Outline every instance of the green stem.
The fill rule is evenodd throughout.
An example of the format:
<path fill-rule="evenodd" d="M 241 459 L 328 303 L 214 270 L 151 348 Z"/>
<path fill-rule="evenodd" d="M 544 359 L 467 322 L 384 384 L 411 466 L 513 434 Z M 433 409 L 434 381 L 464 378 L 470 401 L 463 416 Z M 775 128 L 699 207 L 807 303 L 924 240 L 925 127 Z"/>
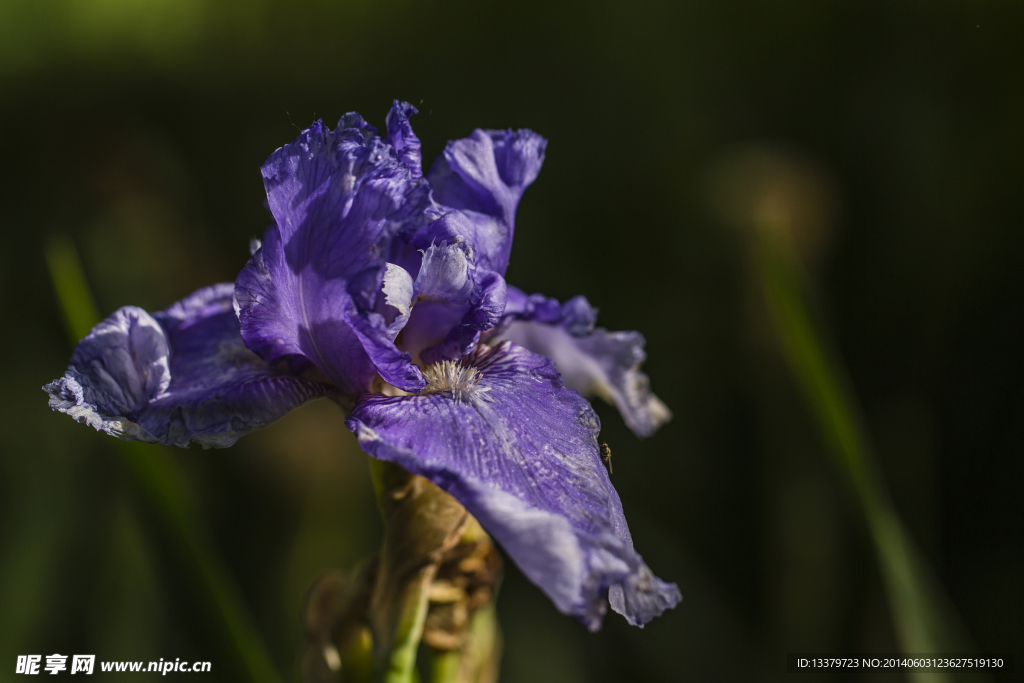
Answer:
<path fill-rule="evenodd" d="M 428 610 L 429 588 L 437 566 L 420 566 L 409 576 L 400 576 L 401 572 L 396 566 L 396 546 L 402 546 L 401 525 L 395 518 L 401 514 L 403 503 L 408 503 L 410 497 L 405 491 L 413 478 L 398 466 L 369 458 L 371 476 L 387 526 L 387 530 L 371 604 L 370 616 L 373 623 L 376 679 L 384 683 L 411 683 L 415 674 L 416 657 Z"/>
<path fill-rule="evenodd" d="M 433 572 L 423 572 L 421 576 L 406 584 L 398 600 L 399 617 L 393 635 L 390 646 L 385 655 L 380 679 L 385 683 L 411 683 L 415 680 L 417 654 L 428 610 L 428 594 Z"/>
<path fill-rule="evenodd" d="M 216 637 L 223 642 L 236 668 L 243 672 L 246 679 L 260 683 L 277 683 L 281 680 L 255 626 L 245 612 L 242 599 L 197 521 L 183 473 L 164 449 L 148 444 L 119 442 L 117 452 L 156 527 L 154 535 L 164 556 L 176 560 L 186 576 L 197 611 L 208 614 Z M 99 320 L 99 314 L 89 289 L 74 245 L 68 236 L 55 236 L 48 242 L 45 254 L 51 277 L 72 344 L 83 338 Z"/>
<path fill-rule="evenodd" d="M 461 674 L 463 658 L 463 651 L 459 649 L 455 650 L 447 651 L 433 653 L 430 660 L 430 683 L 461 683 L 462 679 Z"/>
<path fill-rule="evenodd" d="M 497 682 L 501 647 L 501 636 L 495 603 L 492 601 L 475 612 L 471 618 L 466 641 L 462 648 L 445 652 L 435 652 L 431 659 L 431 672 L 430 683 L 493 683 Z"/>
<path fill-rule="evenodd" d="M 445 552 L 457 543 L 470 518 L 459 503 L 425 479 L 409 474 L 399 466 L 370 458 L 371 473 L 386 527 L 386 534 L 379 561 L 369 612 L 373 640 L 376 680 L 385 683 L 408 683 L 417 680 L 416 657 L 429 607 L 429 590 Z"/>

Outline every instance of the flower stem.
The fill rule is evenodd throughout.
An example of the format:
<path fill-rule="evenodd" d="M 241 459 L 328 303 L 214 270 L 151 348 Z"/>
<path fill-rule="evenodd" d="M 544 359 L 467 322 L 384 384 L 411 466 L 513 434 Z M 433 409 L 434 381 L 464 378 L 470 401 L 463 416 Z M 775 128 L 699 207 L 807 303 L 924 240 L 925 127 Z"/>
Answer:
<path fill-rule="evenodd" d="M 386 533 L 370 604 L 369 616 L 373 635 L 375 680 L 381 683 L 410 683 L 417 680 L 416 657 L 428 611 L 429 590 L 445 552 L 456 544 L 470 518 L 463 507 L 450 496 L 423 478 L 409 474 L 399 466 L 370 458 L 371 473 L 386 527 Z"/>
<path fill-rule="evenodd" d="M 465 644 L 461 648 L 446 652 L 435 652 L 431 659 L 431 672 L 430 683 L 495 683 L 498 679 L 501 648 L 501 634 L 497 619 L 497 611 L 493 601 L 475 612 L 471 619 Z"/>
<path fill-rule="evenodd" d="M 383 660 L 378 667 L 378 679 L 386 683 L 410 683 L 415 680 L 417 653 L 428 609 L 428 595 L 431 578 L 424 575 L 429 572 L 422 572 L 420 577 L 406 584 L 397 602 L 400 615 L 392 637 L 390 647 L 384 654 Z"/>

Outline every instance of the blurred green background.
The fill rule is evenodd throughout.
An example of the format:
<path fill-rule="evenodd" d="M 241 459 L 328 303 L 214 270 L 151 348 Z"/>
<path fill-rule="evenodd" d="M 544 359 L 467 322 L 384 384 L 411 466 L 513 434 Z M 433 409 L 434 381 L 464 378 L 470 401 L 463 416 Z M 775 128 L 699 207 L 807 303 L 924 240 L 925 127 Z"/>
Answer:
<path fill-rule="evenodd" d="M 652 384 L 677 417 L 650 440 L 637 441 L 608 406 L 598 406 L 635 543 L 658 574 L 681 585 L 684 603 L 642 631 L 612 615 L 594 636 L 556 609 L 510 565 L 498 606 L 505 639 L 503 682 L 785 680 L 785 654 L 798 651 L 899 651 L 900 641 L 866 518 L 788 364 L 758 270 L 758 231 L 769 231 L 790 246 L 812 311 L 893 505 L 968 648 L 1020 654 L 1024 623 L 1021 463 L 1024 452 L 1024 237 L 1024 6 L 1019 2 L 713 2 L 298 2 L 183 0 L 0 0 L 0 196 L 2 200 L 3 436 L 0 460 L 0 680 L 12 679 L 16 654 L 91 653 L 105 660 L 210 659 L 216 680 L 245 680 L 189 568 L 115 440 L 49 411 L 40 386 L 62 374 L 72 350 L 43 253 L 52 235 L 71 237 L 102 316 L 127 303 L 157 311 L 202 285 L 233 280 L 268 221 L 259 169 L 264 159 L 317 117 L 333 123 L 354 109 L 380 127 L 393 97 L 410 100 L 422 111 L 413 121 L 428 160 L 476 127 L 530 127 L 550 139 L 546 167 L 520 207 L 509 282 L 564 299 L 580 292 L 601 308 L 601 325 L 646 334 Z M 303 640 L 300 614 L 305 590 L 325 568 L 349 569 L 376 549 L 381 531 L 365 461 L 334 405 L 323 400 L 224 451 L 167 451 L 185 479 L 177 500 L 188 508 L 232 598 L 282 676 L 294 681 Z"/>

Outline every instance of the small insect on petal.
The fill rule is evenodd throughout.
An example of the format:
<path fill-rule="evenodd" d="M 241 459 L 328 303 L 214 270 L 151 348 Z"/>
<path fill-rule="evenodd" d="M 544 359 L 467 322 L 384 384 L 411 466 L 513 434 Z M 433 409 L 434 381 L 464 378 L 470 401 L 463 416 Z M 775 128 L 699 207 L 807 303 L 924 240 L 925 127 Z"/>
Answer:
<path fill-rule="evenodd" d="M 600 454 L 602 461 L 608 469 L 610 475 L 613 473 L 611 457 L 611 450 L 607 443 L 602 443 L 600 446 Z"/>

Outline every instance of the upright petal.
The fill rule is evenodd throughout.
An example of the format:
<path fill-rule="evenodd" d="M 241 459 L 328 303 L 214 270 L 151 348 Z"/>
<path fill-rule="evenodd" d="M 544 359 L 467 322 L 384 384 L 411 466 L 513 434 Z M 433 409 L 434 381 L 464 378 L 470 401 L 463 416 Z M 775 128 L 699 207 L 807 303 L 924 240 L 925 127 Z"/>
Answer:
<path fill-rule="evenodd" d="M 563 387 L 551 361 L 508 343 L 492 349 L 483 345 L 461 362 L 437 364 L 426 371 L 427 387 L 421 395 L 399 397 L 367 396 L 355 407 L 347 422 L 365 451 L 377 458 L 397 463 L 409 471 L 424 476 L 459 500 L 503 547 L 525 574 L 545 591 L 559 609 L 580 619 L 593 631 L 600 627 L 609 591 L 629 621 L 641 625 L 679 601 L 678 589 L 655 578 L 634 550 L 619 499 L 600 460 L 597 441 L 599 423 L 588 403 L 574 392 Z"/>
<path fill-rule="evenodd" d="M 639 436 L 649 436 L 672 417 L 669 408 L 651 391 L 648 377 L 639 369 L 646 357 L 644 350 L 645 340 L 639 332 L 613 332 L 594 327 L 597 312 L 581 295 L 562 303 L 538 294 L 528 296 L 516 288 L 509 287 L 508 304 L 505 311 L 506 318 L 495 339 L 511 341 L 553 360 L 561 373 L 565 385 L 588 397 L 596 395 L 617 407 L 630 429 Z"/>
<path fill-rule="evenodd" d="M 267 425 L 308 400 L 329 394 L 329 386 L 292 376 L 282 369 L 271 367 L 245 347 L 232 306 L 233 284 L 227 283 L 202 289 L 154 316 L 137 307 L 123 307 L 94 328 L 76 347 L 65 375 L 43 388 L 50 394 L 50 407 L 100 430 L 129 441 L 136 440 L 186 447 L 192 440 L 208 448 L 229 446 L 243 435 Z"/>
<path fill-rule="evenodd" d="M 413 288 L 412 312 L 401 334 L 399 346 L 419 362 L 421 351 L 443 340 L 451 328 L 457 325 L 469 308 L 470 298 L 474 284 L 471 278 L 471 265 L 462 248 L 442 242 L 438 245 L 433 245 L 420 252 L 420 260 Z"/>
<path fill-rule="evenodd" d="M 460 321 L 449 330 L 443 341 L 434 346 L 427 348 L 421 355 L 422 359 L 430 363 L 461 358 L 474 349 L 480 340 L 483 332 L 496 326 L 500 321 L 505 308 L 506 296 L 506 284 L 504 278 L 497 273 L 483 268 L 475 268 L 473 272 L 473 286 L 465 312 Z"/>
<path fill-rule="evenodd" d="M 432 242 L 417 252 L 420 258 L 414 269 L 416 273 L 411 315 L 406 322 L 396 318 L 404 327 L 398 345 L 418 362 L 432 363 L 444 359 L 460 358 L 476 346 L 482 331 L 495 326 L 500 320 L 505 301 L 505 284 L 502 276 L 483 268 L 478 268 L 473 262 L 474 251 L 463 234 L 443 227 L 444 221 L 435 221 L 428 232 L 415 235 L 407 246 L 413 248 L 428 236 L 447 238 L 439 243 Z M 407 254 L 402 260 L 411 265 L 412 260 Z"/>
<path fill-rule="evenodd" d="M 415 288 L 418 296 L 428 300 L 450 302 L 461 302 L 468 298 L 473 284 L 470 278 L 470 262 L 464 251 L 457 246 L 443 242 L 439 245 L 433 245 L 424 251 L 421 266 L 415 282 Z"/>
<path fill-rule="evenodd" d="M 429 189 L 398 156 L 397 152 L 355 114 L 344 116 L 338 130 L 330 133 L 319 121 L 292 142 L 273 153 L 262 168 L 273 224 L 267 231 L 262 245 L 236 280 L 236 297 L 242 334 L 248 346 L 271 364 L 283 358 L 301 358 L 313 363 L 347 394 L 355 396 L 366 390 L 378 372 L 391 384 L 413 392 L 424 386 L 420 371 L 395 346 L 383 316 L 374 311 L 384 278 L 390 241 L 401 229 L 424 219 L 423 213 L 429 202 Z"/>
<path fill-rule="evenodd" d="M 413 131 L 408 117 L 419 112 L 412 104 L 395 100 L 386 120 L 387 136 L 386 140 L 396 151 L 399 157 L 416 179 L 422 177 L 422 157 L 420 141 Z"/>
<path fill-rule="evenodd" d="M 529 130 L 503 131 L 477 129 L 470 137 L 451 142 L 434 164 L 428 176 L 434 199 L 442 205 L 458 210 L 468 217 L 472 225 L 471 240 L 477 252 L 477 264 L 503 276 L 507 269 L 514 230 L 515 211 L 524 191 L 536 178 L 543 163 L 547 140 Z"/>

